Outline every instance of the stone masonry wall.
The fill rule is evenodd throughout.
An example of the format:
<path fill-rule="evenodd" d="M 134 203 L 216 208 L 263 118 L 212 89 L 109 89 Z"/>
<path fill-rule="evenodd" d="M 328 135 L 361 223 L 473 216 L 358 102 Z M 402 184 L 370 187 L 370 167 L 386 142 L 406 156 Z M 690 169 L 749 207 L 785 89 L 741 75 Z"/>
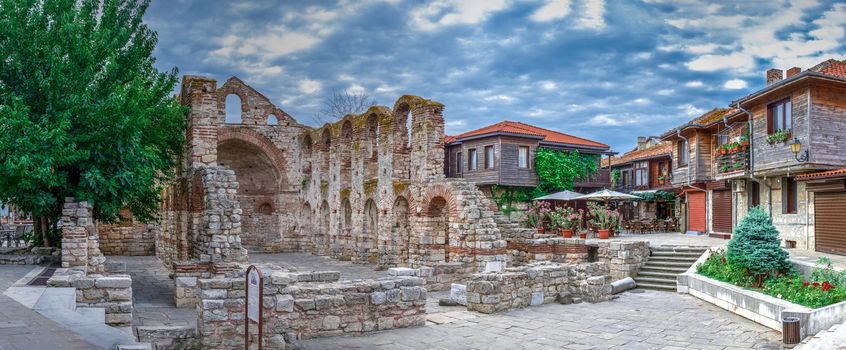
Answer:
<path fill-rule="evenodd" d="M 77 270 L 63 270 L 56 273 L 48 282 L 48 287 L 76 288 L 76 307 L 82 307 L 105 308 L 105 323 L 112 326 L 130 326 L 132 321 L 133 304 L 132 299 L 132 281 L 129 275 L 116 274 L 112 275 L 90 274 L 86 275 Z"/>
<path fill-rule="evenodd" d="M 265 276 L 263 306 L 265 346 L 274 349 L 283 348 L 285 342 L 316 337 L 363 333 L 372 331 L 424 325 L 426 291 L 420 278 L 408 277 L 332 282 L 338 278 L 337 272 L 317 272 L 304 274 L 280 270 L 275 267 L 261 266 Z M 243 341 L 245 284 L 243 277 L 231 278 L 202 279 L 198 281 L 201 292 L 201 301 L 198 305 L 198 331 L 204 349 L 240 349 L 244 347 Z"/>
<path fill-rule="evenodd" d="M 580 299 L 590 302 L 599 302 L 611 299 L 611 288 L 607 275 L 609 271 L 607 263 L 563 264 L 538 263 L 521 267 L 509 268 L 504 272 L 475 274 L 471 277 L 467 284 L 467 306 L 469 310 L 485 313 L 492 313 L 558 301 L 559 299 L 576 300 Z"/>
<path fill-rule="evenodd" d="M 79 269 L 85 273 L 103 273 L 105 259 L 99 249 L 99 240 L 93 219 L 92 206 L 87 201 L 78 201 L 74 198 L 66 198 L 62 213 L 62 267 Z"/>
<path fill-rule="evenodd" d="M 126 221 L 113 224 L 107 224 L 97 223 L 97 229 L 100 239 L 100 249 L 104 255 L 129 256 L 146 256 L 155 255 L 155 224 L 150 225 L 135 221 L 130 217 Z"/>
<path fill-rule="evenodd" d="M 610 275 L 613 280 L 618 280 L 627 277 L 635 277 L 640 268 L 648 259 L 651 253 L 648 241 L 601 241 L 597 243 L 598 247 L 597 261 L 609 263 Z"/>
<path fill-rule="evenodd" d="M 588 261 L 588 248 L 584 239 L 554 237 L 556 238 L 518 239 L 510 239 L 507 246 L 511 259 L 512 266 L 519 266 L 535 262 L 546 261 L 561 263 L 583 263 Z"/>

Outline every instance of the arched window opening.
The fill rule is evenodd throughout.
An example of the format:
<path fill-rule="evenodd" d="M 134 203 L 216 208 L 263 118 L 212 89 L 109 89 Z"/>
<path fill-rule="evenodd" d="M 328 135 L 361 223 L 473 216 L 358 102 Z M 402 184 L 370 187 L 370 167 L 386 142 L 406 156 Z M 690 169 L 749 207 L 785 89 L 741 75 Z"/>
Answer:
<path fill-rule="evenodd" d="M 273 210 L 271 204 L 266 202 L 259 205 L 256 211 L 261 214 L 268 215 L 272 214 Z"/>
<path fill-rule="evenodd" d="M 226 96 L 225 103 L 225 124 L 242 124 L 242 102 L 239 96 L 235 94 L 230 94 Z"/>
<path fill-rule="evenodd" d="M 278 125 L 278 119 L 274 114 L 270 114 L 267 118 L 267 125 Z"/>

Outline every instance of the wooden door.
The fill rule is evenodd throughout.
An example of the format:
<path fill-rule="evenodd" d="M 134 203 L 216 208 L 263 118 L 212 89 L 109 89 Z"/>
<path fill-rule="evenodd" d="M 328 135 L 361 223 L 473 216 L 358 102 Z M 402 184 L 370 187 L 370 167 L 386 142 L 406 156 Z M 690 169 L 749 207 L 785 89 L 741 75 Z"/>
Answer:
<path fill-rule="evenodd" d="M 688 231 L 706 232 L 706 193 L 699 191 L 687 193 L 688 205 Z"/>
<path fill-rule="evenodd" d="M 731 190 L 713 190 L 712 195 L 713 231 L 720 233 L 732 233 L 732 197 Z"/>
<path fill-rule="evenodd" d="M 846 218 L 846 192 L 817 192 L 814 199 L 815 209 L 815 250 L 820 252 L 846 255 Z"/>

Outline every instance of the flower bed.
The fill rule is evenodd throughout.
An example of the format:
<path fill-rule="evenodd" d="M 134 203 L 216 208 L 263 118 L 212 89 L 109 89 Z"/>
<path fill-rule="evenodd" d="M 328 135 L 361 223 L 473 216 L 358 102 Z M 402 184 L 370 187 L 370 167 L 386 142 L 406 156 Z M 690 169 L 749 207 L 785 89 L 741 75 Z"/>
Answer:
<path fill-rule="evenodd" d="M 765 279 L 763 285 L 756 288 L 754 279 L 741 269 L 735 267 L 727 262 L 725 251 L 718 250 L 714 252 L 701 264 L 697 266 L 697 272 L 707 277 L 729 283 L 810 308 L 818 308 L 846 301 L 846 274 L 842 272 L 835 272 L 827 258 L 821 258 L 812 272 L 810 278 L 794 272 L 773 276 Z"/>

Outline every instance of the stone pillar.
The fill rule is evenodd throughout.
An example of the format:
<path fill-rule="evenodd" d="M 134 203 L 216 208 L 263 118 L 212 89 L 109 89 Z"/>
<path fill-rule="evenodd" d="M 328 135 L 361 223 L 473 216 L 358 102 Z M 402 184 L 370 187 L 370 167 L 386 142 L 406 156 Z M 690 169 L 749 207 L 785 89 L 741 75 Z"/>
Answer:
<path fill-rule="evenodd" d="M 217 165 L 217 130 L 218 120 L 223 109 L 218 107 L 216 92 L 216 80 L 197 76 L 185 76 L 182 83 L 181 100 L 182 104 L 190 107 L 187 129 L 188 149 L 188 156 L 186 160 L 190 162 L 190 168 L 196 168 L 206 165 Z"/>
<path fill-rule="evenodd" d="M 194 234 L 193 248 L 195 257 L 202 262 L 240 262 L 246 260 L 246 250 L 242 248 L 240 235 L 241 229 L 241 211 L 237 196 L 238 183 L 234 171 L 224 166 L 202 167 L 197 172 L 202 182 L 202 198 L 198 198 L 202 203 L 199 219 L 200 223 L 196 228 L 200 231 Z"/>
<path fill-rule="evenodd" d="M 101 273 L 104 268 L 105 259 L 99 249 L 99 240 L 93 218 L 91 205 L 85 201 L 78 201 L 74 198 L 67 197 L 62 212 L 63 217 L 62 236 L 62 267 L 80 269 L 87 273 Z"/>
<path fill-rule="evenodd" d="M 444 146 L 444 120 L 442 114 L 443 106 L 435 102 L 423 101 L 412 109 L 411 152 L 410 160 L 411 176 L 412 181 L 425 182 L 444 178 L 443 164 L 445 155 Z"/>

